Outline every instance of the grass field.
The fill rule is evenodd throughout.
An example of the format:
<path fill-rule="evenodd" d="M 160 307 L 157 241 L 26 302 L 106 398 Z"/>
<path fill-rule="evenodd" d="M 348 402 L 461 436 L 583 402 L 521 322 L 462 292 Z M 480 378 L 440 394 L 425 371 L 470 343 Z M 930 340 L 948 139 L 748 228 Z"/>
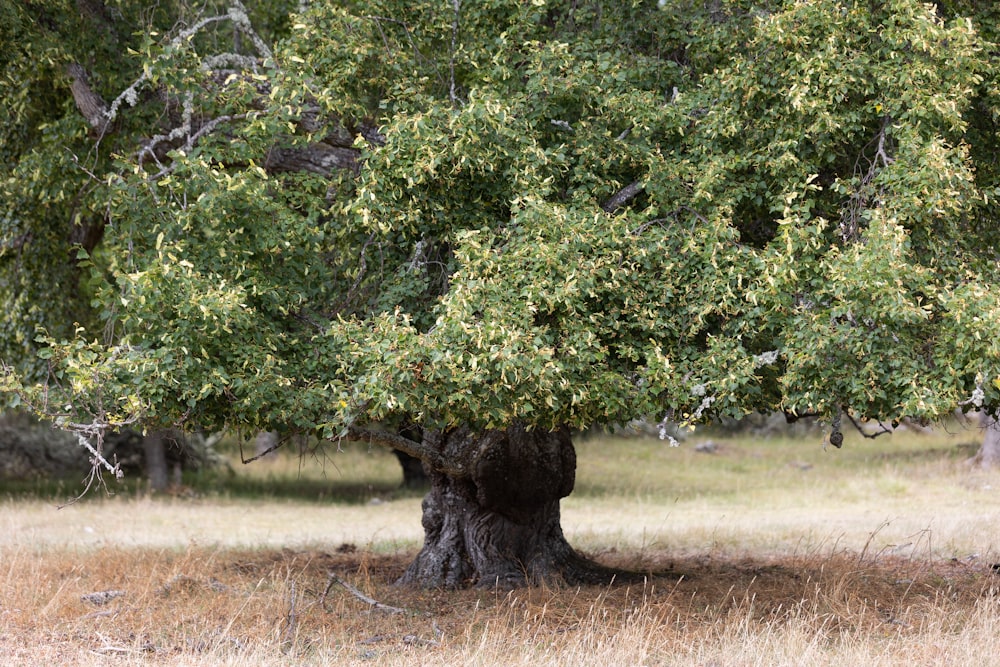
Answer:
<path fill-rule="evenodd" d="M 579 469 L 576 492 L 563 503 L 563 525 L 570 542 L 602 563 L 649 573 L 643 584 L 512 591 L 415 591 L 392 586 L 421 543 L 419 494 L 400 491 L 398 465 L 390 455 L 361 448 L 235 467 L 235 474 L 195 477 L 173 497 L 151 498 L 130 485 L 111 498 L 97 495 L 56 510 L 75 488 L 11 486 L 0 506 L 0 664 L 7 665 L 368 665 L 990 665 L 1000 660 L 1000 533 L 1000 475 L 967 468 L 977 431 L 902 433 L 872 441 L 849 436 L 843 450 L 822 449 L 819 438 L 763 439 L 696 434 L 678 449 L 656 440 L 591 437 L 578 441 Z M 698 453 L 694 445 L 708 436 L 718 445 L 714 453 Z M 374 608 L 361 594 L 385 605 Z"/>

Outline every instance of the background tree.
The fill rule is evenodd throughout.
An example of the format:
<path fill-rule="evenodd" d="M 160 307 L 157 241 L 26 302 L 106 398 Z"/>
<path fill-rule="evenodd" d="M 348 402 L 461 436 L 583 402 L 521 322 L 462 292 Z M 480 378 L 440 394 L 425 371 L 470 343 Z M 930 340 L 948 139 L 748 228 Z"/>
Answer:
<path fill-rule="evenodd" d="M 140 49 L 156 33 L 192 16 L 183 3 L 163 10 L 142 3 L 58 2 L 0 2 L 0 90 L 0 154 L 4 166 L 0 171 L 0 190 L 4 204 L 0 216 L 0 302 L 4 315 L 0 322 L 0 357 L 30 380 L 44 381 L 48 367 L 38 356 L 37 336 L 43 332 L 63 338 L 72 336 L 77 326 L 100 325 L 90 304 L 94 294 L 87 272 L 76 261 L 78 253 L 99 252 L 107 216 L 107 192 L 97 176 L 112 170 L 112 154 L 132 147 L 128 121 L 108 122 L 107 104 L 96 90 L 125 88 L 134 76 L 133 65 L 122 54 Z M 11 468 L 10 474 L 68 474 L 91 455 L 85 451 L 66 451 L 72 440 L 45 435 L 47 426 L 12 413 L 4 418 L 7 435 L 0 444 L 5 457 L 19 461 L 26 445 L 41 447 L 50 454 Z M 166 488 L 169 462 L 212 460 L 212 453 L 200 437 L 151 438 L 144 448 L 150 456 L 135 456 L 132 433 L 123 433 L 107 446 L 108 457 L 117 456 L 127 470 L 138 465 L 149 475 L 153 489 Z M 148 120 L 135 118 L 145 128 Z"/>
<path fill-rule="evenodd" d="M 89 87 L 108 107 L 76 92 L 76 116 L 30 155 L 46 166 L 66 160 L 64 133 L 101 156 L 98 165 L 72 172 L 88 188 L 102 227 L 101 245 L 78 250 L 101 325 L 43 337 L 48 383 L 36 386 L 7 374 L 13 394 L 82 433 L 126 424 L 294 429 L 388 445 L 423 460 L 433 485 L 423 505 L 426 544 L 402 580 L 425 585 L 512 584 L 542 580 L 584 581 L 605 574 L 571 550 L 559 527 L 559 500 L 574 488 L 575 459 L 570 429 L 647 414 L 687 423 L 759 410 L 827 416 L 837 444 L 841 410 L 855 419 L 934 419 L 964 404 L 995 411 L 1000 403 L 996 137 L 995 17 L 975 5 L 886 2 L 459 2 L 316 3 L 254 21 L 239 4 L 156 31 L 146 26 L 115 80 L 84 65 Z M 405 422 L 419 426 L 420 440 L 382 426 Z M 8 179 L 12 192 L 31 185 Z"/>
<path fill-rule="evenodd" d="M 994 416 L 987 412 L 981 412 L 978 417 L 983 435 L 982 443 L 975 456 L 969 460 L 972 465 L 983 468 L 992 468 L 1000 464 L 1000 424 Z"/>

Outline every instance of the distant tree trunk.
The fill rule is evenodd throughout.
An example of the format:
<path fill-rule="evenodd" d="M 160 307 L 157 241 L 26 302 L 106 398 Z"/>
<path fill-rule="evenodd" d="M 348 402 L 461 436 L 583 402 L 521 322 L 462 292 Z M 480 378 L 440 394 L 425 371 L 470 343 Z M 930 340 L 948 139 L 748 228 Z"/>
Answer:
<path fill-rule="evenodd" d="M 410 489 L 418 489 L 430 486 L 430 480 L 420 459 L 397 449 L 393 451 L 401 465 L 403 476 L 403 487 Z M 401 436 L 418 442 L 422 440 L 422 429 L 416 425 L 408 424 L 398 430 Z"/>
<path fill-rule="evenodd" d="M 400 584 L 454 588 L 471 585 L 513 587 L 544 582 L 573 584 L 608 580 L 612 572 L 580 557 L 566 541 L 561 530 L 559 501 L 574 489 L 576 456 L 568 431 L 529 431 L 519 424 L 505 430 L 474 433 L 465 427 L 443 432 L 425 432 L 423 444 L 434 448 L 450 461 L 464 460 L 461 474 L 430 470 L 431 490 L 423 502 L 424 546 L 401 579 Z"/>
<path fill-rule="evenodd" d="M 984 436 L 980 449 L 972 460 L 973 465 L 983 468 L 991 468 L 1000 465 L 1000 422 L 994 417 L 985 412 L 981 412 L 981 420 Z"/>
<path fill-rule="evenodd" d="M 169 472 L 167 458 L 167 445 L 178 437 L 175 431 L 167 429 L 151 431 L 143 439 L 142 443 L 145 460 L 145 466 L 151 490 L 159 492 L 164 491 L 168 488 L 169 480 Z"/>
<path fill-rule="evenodd" d="M 393 450 L 401 466 L 403 475 L 403 487 L 410 489 L 417 489 L 426 487 L 430 485 L 430 479 L 423 468 L 423 464 L 421 460 L 406 453 L 398 450 Z"/>

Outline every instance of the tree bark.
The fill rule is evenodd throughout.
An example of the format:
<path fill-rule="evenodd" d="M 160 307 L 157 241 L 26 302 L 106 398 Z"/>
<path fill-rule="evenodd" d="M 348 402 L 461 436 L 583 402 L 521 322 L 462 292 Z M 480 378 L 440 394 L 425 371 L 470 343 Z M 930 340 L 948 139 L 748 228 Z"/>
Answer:
<path fill-rule="evenodd" d="M 143 439 L 143 448 L 145 459 L 145 464 L 151 491 L 165 491 L 168 486 L 168 469 L 166 452 L 167 442 L 171 432 L 164 430 L 158 430 L 148 433 Z"/>
<path fill-rule="evenodd" d="M 90 86 L 89 79 L 85 69 L 79 63 L 70 63 L 65 70 L 72 80 L 70 87 L 77 108 L 90 125 L 96 136 L 102 136 L 108 127 L 109 123 L 109 118 L 107 114 L 107 104 L 100 95 L 94 92 Z"/>
<path fill-rule="evenodd" d="M 430 481 L 422 461 L 418 458 L 397 449 L 393 452 L 400 463 L 403 475 L 403 487 L 409 489 L 422 489 L 430 486 Z M 422 429 L 417 425 L 410 423 L 406 423 L 399 430 L 399 434 L 412 441 L 422 440 Z"/>
<path fill-rule="evenodd" d="M 575 584 L 610 580 L 612 571 L 585 560 L 570 547 L 561 530 L 559 500 L 571 493 L 575 479 L 576 455 L 567 430 L 561 429 L 553 432 L 529 431 L 519 424 L 502 431 L 475 432 L 463 427 L 443 432 L 424 432 L 424 444 L 439 450 L 441 454 L 467 458 L 468 475 L 457 475 L 430 469 L 431 490 L 424 499 L 422 523 L 426 534 L 423 548 L 398 583 L 406 585 L 453 588 L 470 586 L 510 588 L 531 584 Z"/>
<path fill-rule="evenodd" d="M 1000 465 L 1000 423 L 996 418 L 984 411 L 981 414 L 981 422 L 984 434 L 983 441 L 979 450 L 972 460 L 973 465 L 983 468 L 992 468 Z"/>
<path fill-rule="evenodd" d="M 393 450 L 400 464 L 403 476 L 402 487 L 409 489 L 419 489 L 428 487 L 430 484 L 430 480 L 425 471 L 421 460 L 399 450 Z"/>

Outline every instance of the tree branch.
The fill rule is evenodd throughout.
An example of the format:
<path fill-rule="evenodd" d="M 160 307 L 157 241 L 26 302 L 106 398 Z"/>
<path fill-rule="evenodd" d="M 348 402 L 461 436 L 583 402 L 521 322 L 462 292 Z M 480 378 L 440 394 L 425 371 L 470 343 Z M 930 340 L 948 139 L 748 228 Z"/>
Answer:
<path fill-rule="evenodd" d="M 882 188 L 875 188 L 874 183 L 879 174 L 895 162 L 891 138 L 889 134 L 893 119 L 887 115 L 882 118 L 882 122 L 876 135 L 864 148 L 856 160 L 854 168 L 857 186 L 842 206 L 840 225 L 841 237 L 846 243 L 857 238 L 864 224 L 863 215 L 866 209 L 878 206 Z M 874 146 L 874 155 L 869 158 L 865 152 Z M 862 161 L 867 161 L 867 171 L 862 168 Z"/>
<path fill-rule="evenodd" d="M 77 108 L 97 134 L 102 135 L 106 130 L 111 121 L 108 111 L 108 106 L 104 99 L 91 89 L 86 71 L 79 63 L 71 63 L 66 68 L 66 73 L 71 77 L 72 81 L 70 88 L 75 104 Z"/>
<path fill-rule="evenodd" d="M 321 122 L 318 105 L 307 105 L 299 124 L 300 128 L 310 133 L 333 127 L 332 131 L 317 142 L 306 147 L 273 149 L 267 156 L 265 166 L 269 171 L 280 172 L 307 171 L 328 178 L 335 170 L 347 169 L 357 174 L 360 152 L 353 145 L 359 133 L 373 146 L 385 145 L 385 137 L 372 125 L 363 121 L 353 124 L 345 124 L 335 118 L 329 123 Z M 244 7 L 239 0 L 233 0 L 227 14 L 206 17 L 176 34 L 167 44 L 163 53 L 155 57 L 154 62 L 166 58 L 171 49 L 183 48 L 189 39 L 213 24 L 230 21 L 238 33 L 249 37 L 260 57 L 252 57 L 234 53 L 224 53 L 207 56 L 202 61 L 202 67 L 219 87 L 225 87 L 243 71 L 254 70 L 259 63 L 272 56 L 271 50 L 253 29 Z M 211 119 L 199 119 L 196 101 L 191 91 L 181 101 L 182 113 L 180 124 L 165 133 L 152 136 L 136 154 L 140 165 L 151 159 L 160 169 L 149 178 L 156 181 L 172 172 L 172 167 L 161 162 L 168 150 L 178 148 L 189 151 L 203 138 L 213 133 L 222 125 L 246 119 L 250 113 L 225 114 Z M 109 104 L 91 90 L 83 67 L 75 63 L 66 68 L 73 80 L 71 87 L 77 107 L 94 129 L 103 133 L 117 115 L 122 104 L 136 106 L 140 89 L 150 80 L 150 70 L 146 70 Z M 269 82 L 255 80 L 253 84 L 265 103 L 270 91 Z M 236 70 L 216 70 L 234 66 Z"/>
<path fill-rule="evenodd" d="M 123 102 L 133 107 L 137 102 L 139 89 L 151 77 L 148 68 L 129 86 L 113 100 L 106 114 L 108 121 L 112 121 L 116 118 L 118 110 Z M 168 45 L 176 48 L 207 25 L 231 19 L 231 15 L 214 16 L 203 19 L 190 28 L 180 32 Z"/>
<path fill-rule="evenodd" d="M 187 133 L 187 139 L 180 149 L 189 152 L 202 137 L 212 132 L 219 124 L 245 119 L 248 114 L 223 115 L 206 122 L 192 133 L 191 118 L 193 111 L 190 98 L 185 99 L 183 124 L 165 135 L 157 135 L 150 139 L 137 155 L 137 159 L 140 165 L 144 163 L 147 156 L 152 157 L 155 161 L 157 147 L 164 143 L 168 143 L 181 138 Z M 166 175 L 172 169 L 167 168 L 153 176 L 151 180 L 156 180 Z"/>
<path fill-rule="evenodd" d="M 308 171 L 328 178 L 335 170 L 342 169 L 349 170 L 357 174 L 359 169 L 358 161 L 359 153 L 356 149 L 332 145 L 324 141 L 316 143 L 304 148 L 275 148 L 270 151 L 265 162 L 265 168 L 271 172 Z"/>
<path fill-rule="evenodd" d="M 844 413 L 855 428 L 862 436 L 868 439 L 874 439 L 882 435 L 889 434 L 893 432 L 892 430 L 880 421 L 876 421 L 882 430 L 870 433 L 864 430 L 861 426 L 851 415 L 851 414 L 845 411 Z"/>
<path fill-rule="evenodd" d="M 601 207 L 606 213 L 611 213 L 635 198 L 638 194 L 644 190 L 645 186 L 642 182 L 637 180 L 631 183 L 620 190 L 605 202 Z"/>
<path fill-rule="evenodd" d="M 465 466 L 444 456 L 441 452 L 422 442 L 415 441 L 393 432 L 351 426 L 346 429 L 346 437 L 352 440 L 363 442 L 401 451 L 428 463 L 433 469 L 449 476 L 459 478 L 469 476 Z"/>
<path fill-rule="evenodd" d="M 239 0 L 232 0 L 228 13 L 223 15 L 207 17 L 199 21 L 189 28 L 181 31 L 169 42 L 168 46 L 174 48 L 180 47 L 188 40 L 208 25 L 228 20 L 232 22 L 236 28 L 249 37 L 262 58 L 272 58 L 272 53 L 270 49 L 254 30 L 250 22 L 245 8 Z M 113 100 L 110 106 L 103 113 L 107 123 L 114 120 L 123 102 L 133 107 L 137 103 L 139 89 L 150 79 L 150 70 L 146 69 L 137 79 Z M 157 61 L 167 56 L 159 55 Z M 238 61 L 240 56 L 233 54 Z"/>

